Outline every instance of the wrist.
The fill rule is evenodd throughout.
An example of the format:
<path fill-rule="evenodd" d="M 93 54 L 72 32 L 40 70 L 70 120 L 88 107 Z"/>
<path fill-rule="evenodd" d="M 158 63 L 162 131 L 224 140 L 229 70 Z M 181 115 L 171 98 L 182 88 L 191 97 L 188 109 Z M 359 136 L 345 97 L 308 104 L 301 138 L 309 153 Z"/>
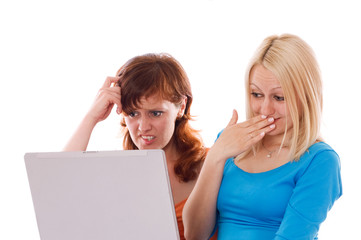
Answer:
<path fill-rule="evenodd" d="M 82 124 L 80 124 L 91 128 L 92 130 L 98 122 L 99 122 L 96 117 L 92 116 L 91 114 L 87 114 L 84 118 L 83 117 Z"/>
<path fill-rule="evenodd" d="M 217 148 L 217 146 L 213 146 L 209 151 L 207 155 L 207 159 L 209 156 L 209 159 L 212 159 L 208 161 L 212 161 L 214 164 L 219 165 L 217 164 L 224 165 L 225 162 L 229 157 L 224 154 L 224 151 L 221 149 Z"/>

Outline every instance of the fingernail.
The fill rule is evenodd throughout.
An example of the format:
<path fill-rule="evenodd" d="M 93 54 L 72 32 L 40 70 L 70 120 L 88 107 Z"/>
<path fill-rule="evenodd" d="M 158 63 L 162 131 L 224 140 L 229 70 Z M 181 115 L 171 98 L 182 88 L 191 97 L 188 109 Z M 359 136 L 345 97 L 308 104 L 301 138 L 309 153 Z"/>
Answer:
<path fill-rule="evenodd" d="M 275 128 L 275 124 L 273 124 L 271 125 L 270 126 L 271 129 Z"/>
<path fill-rule="evenodd" d="M 265 132 L 261 132 L 260 135 L 263 136 L 265 135 Z"/>
<path fill-rule="evenodd" d="M 274 120 L 274 118 L 272 117 L 268 119 L 268 122 L 273 122 Z"/>
<path fill-rule="evenodd" d="M 261 115 L 262 120 L 263 119 L 266 119 L 268 117 L 264 115 Z"/>

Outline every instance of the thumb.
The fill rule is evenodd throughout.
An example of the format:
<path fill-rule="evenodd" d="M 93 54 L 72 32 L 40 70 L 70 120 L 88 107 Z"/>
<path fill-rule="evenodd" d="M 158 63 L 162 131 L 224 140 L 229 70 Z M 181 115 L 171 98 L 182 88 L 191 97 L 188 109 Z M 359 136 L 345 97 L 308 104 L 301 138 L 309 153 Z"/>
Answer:
<path fill-rule="evenodd" d="M 238 114 L 236 110 L 234 108 L 233 112 L 232 117 L 229 122 L 227 126 L 228 127 L 237 123 L 238 119 Z"/>
<path fill-rule="evenodd" d="M 117 105 L 117 109 L 116 112 L 118 115 L 122 113 L 122 106 L 121 105 Z"/>

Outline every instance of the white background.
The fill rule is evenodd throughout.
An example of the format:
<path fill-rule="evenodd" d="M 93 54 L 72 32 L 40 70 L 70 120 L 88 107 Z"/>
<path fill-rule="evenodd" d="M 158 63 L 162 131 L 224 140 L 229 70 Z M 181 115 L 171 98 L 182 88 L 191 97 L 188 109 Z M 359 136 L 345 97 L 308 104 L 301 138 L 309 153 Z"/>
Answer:
<path fill-rule="evenodd" d="M 125 61 L 136 55 L 152 52 L 168 52 L 181 62 L 191 81 L 194 97 L 192 114 L 197 116 L 193 126 L 201 131 L 207 146 L 211 146 L 218 132 L 227 124 L 234 108 L 239 111 L 240 117 L 244 121 L 244 94 L 243 79 L 246 66 L 255 49 L 265 37 L 272 34 L 291 33 L 298 35 L 311 45 L 315 52 L 322 71 L 324 82 L 324 114 L 322 130 L 324 138 L 339 154 L 341 159 L 344 194 L 331 211 L 325 223 L 321 224 L 320 239 L 361 239 L 360 226 L 360 155 L 360 75 L 361 37 L 360 30 L 361 16 L 357 1 L 254 0 L 250 1 L 207 0 L 179 1 L 133 1 L 78 1 L 74 0 L 52 1 L 5 0 L 0 2 L 0 146 L 1 150 L 0 165 L 0 239 L 39 239 L 23 157 L 25 152 L 44 151 L 60 151 L 88 109 L 106 76 L 112 76 Z M 119 135 L 119 117 L 113 112 L 110 118 L 98 125 L 95 130 L 88 149 L 93 150 L 106 150 L 121 149 L 121 139 Z"/>

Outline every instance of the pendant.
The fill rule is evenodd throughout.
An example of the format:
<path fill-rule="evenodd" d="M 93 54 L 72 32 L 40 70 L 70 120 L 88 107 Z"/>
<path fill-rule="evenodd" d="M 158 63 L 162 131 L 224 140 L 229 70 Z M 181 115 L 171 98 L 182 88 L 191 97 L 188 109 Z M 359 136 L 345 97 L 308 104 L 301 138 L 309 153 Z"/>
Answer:
<path fill-rule="evenodd" d="M 273 153 L 269 152 L 267 155 L 267 158 L 271 158 L 271 154 Z"/>

